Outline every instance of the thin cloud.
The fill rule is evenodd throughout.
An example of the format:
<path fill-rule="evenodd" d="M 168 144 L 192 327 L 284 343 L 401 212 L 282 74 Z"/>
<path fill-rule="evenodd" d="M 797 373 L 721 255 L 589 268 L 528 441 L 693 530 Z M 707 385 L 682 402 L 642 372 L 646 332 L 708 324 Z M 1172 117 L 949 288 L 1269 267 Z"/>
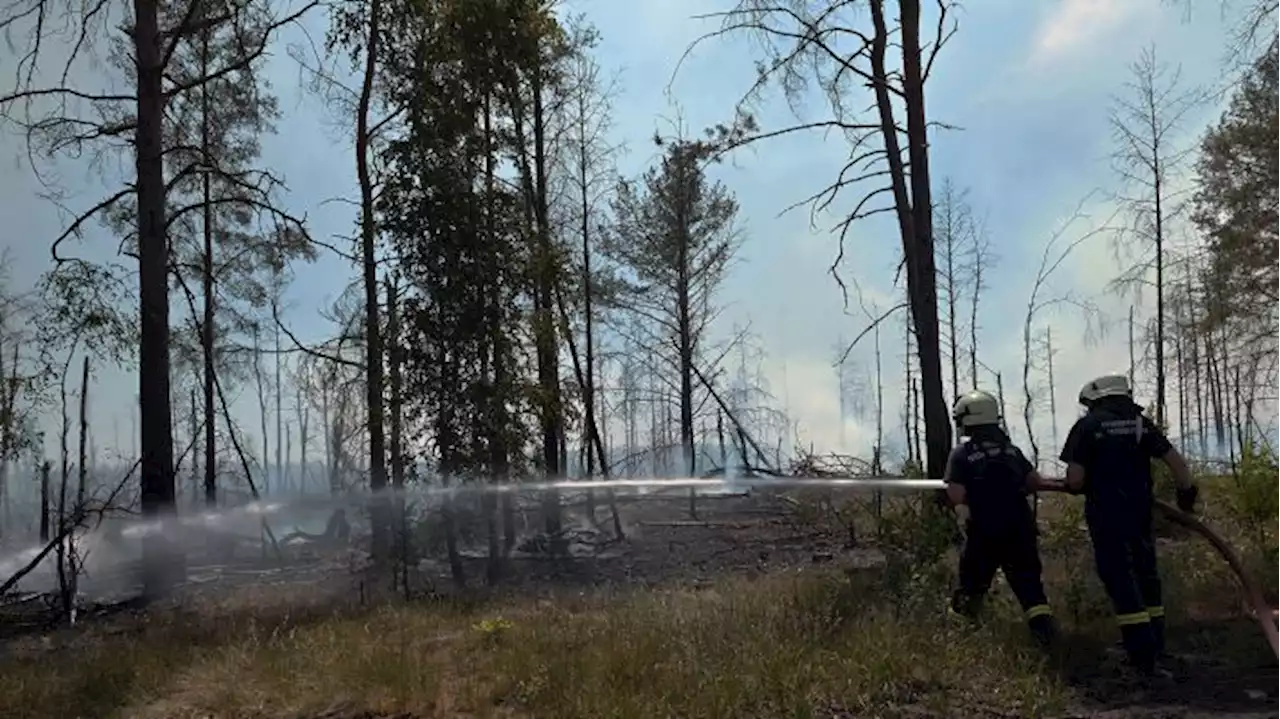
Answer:
<path fill-rule="evenodd" d="M 1040 67 L 1086 56 L 1088 51 L 1111 38 L 1137 18 L 1154 9 L 1154 3 L 1149 0 L 1061 0 L 1043 19 L 1035 32 L 1028 65 Z"/>

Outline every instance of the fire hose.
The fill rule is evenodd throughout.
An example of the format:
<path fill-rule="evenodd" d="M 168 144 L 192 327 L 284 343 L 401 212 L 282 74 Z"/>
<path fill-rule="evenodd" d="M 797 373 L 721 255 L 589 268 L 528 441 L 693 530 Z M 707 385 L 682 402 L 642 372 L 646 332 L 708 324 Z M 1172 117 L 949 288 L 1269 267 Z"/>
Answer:
<path fill-rule="evenodd" d="M 1155 504 L 1170 521 L 1193 531 L 1207 540 L 1227 563 L 1237 579 L 1245 595 L 1246 604 L 1278 660 L 1280 660 L 1280 640 L 1277 629 L 1277 612 L 1271 609 L 1257 583 L 1252 580 L 1234 549 L 1214 530 L 1194 515 L 1182 511 L 1163 500 L 1155 499 Z M 869 479 L 841 479 L 755 478 L 744 480 L 744 484 L 767 486 L 774 483 L 792 487 L 813 484 L 817 486 L 843 486 L 865 488 L 912 490 L 942 490 L 945 486 L 941 480 L 927 479 L 882 478 Z M 673 480 L 683 486 L 690 486 L 689 480 Z M 693 482 L 718 481 L 702 479 Z"/>
<path fill-rule="evenodd" d="M 1155 504 L 1170 521 L 1193 531 L 1205 538 L 1217 551 L 1228 564 L 1239 582 L 1252 615 L 1258 624 L 1276 656 L 1280 660 L 1280 638 L 1277 631 L 1276 612 L 1271 609 L 1259 587 L 1250 577 L 1234 549 L 1216 532 L 1194 515 L 1182 511 L 1162 500 L 1156 499 Z"/>
<path fill-rule="evenodd" d="M 1271 609 L 1257 583 L 1250 577 L 1238 555 L 1228 542 L 1217 532 L 1193 514 L 1183 511 L 1161 499 L 1154 499 L 1154 505 L 1171 521 L 1198 534 L 1208 541 L 1226 562 L 1235 576 L 1241 587 L 1250 613 L 1256 621 L 1278 660 L 1280 660 L 1280 639 L 1277 628 L 1277 612 Z"/>

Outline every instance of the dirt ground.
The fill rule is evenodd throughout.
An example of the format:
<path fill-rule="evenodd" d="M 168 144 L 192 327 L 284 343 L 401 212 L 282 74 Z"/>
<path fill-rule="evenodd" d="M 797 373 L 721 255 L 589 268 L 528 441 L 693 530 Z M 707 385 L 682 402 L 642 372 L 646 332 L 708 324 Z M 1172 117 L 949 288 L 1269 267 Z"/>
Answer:
<path fill-rule="evenodd" d="M 485 560 L 479 547 L 464 548 L 468 589 L 456 589 L 447 563 L 438 559 L 421 560 L 409 578 L 410 588 L 416 596 L 459 596 L 475 602 L 508 596 L 551 598 L 567 593 L 618 594 L 659 587 L 697 588 L 731 575 L 750 577 L 800 571 L 819 565 L 834 565 L 853 572 L 876 567 L 883 559 L 872 537 L 854 537 L 832 525 L 802 519 L 785 500 L 765 495 L 699 498 L 697 519 L 690 518 L 687 495 L 634 498 L 618 504 L 627 537 L 623 542 L 604 542 L 609 532 L 582 531 L 587 543 L 576 548 L 572 557 L 553 559 L 536 552 L 516 551 L 498 588 L 484 588 Z M 1051 666 L 1081 698 L 1069 717 L 1276 717 L 1278 675 L 1275 658 L 1245 619 L 1185 628 L 1171 640 L 1173 681 L 1141 687 L 1123 679 L 1115 649 L 1067 633 Z M 376 601 L 361 569 L 365 557 L 350 548 L 288 547 L 283 565 L 277 557 L 252 556 L 232 563 L 191 565 L 188 582 L 166 602 L 178 607 L 207 601 L 225 608 L 238 604 L 294 606 L 361 605 Z M 1246 666 L 1220 661 L 1216 649 L 1240 641 L 1257 643 L 1256 662 Z M 10 634 L 38 628 L 34 620 L 22 620 L 38 603 L 26 602 L 27 610 L 0 620 Z M 114 607 L 112 621 L 130 622 L 142 612 L 125 604 Z M 965 716 L 1007 716 L 976 706 L 966 709 Z M 602 506 L 597 512 L 602 530 L 611 525 L 608 509 Z M 851 717 L 855 714 L 835 705 L 829 707 L 829 717 Z M 904 715 L 927 716 L 929 712 L 904 706 Z M 331 719 L 373 715 L 338 713 L 326 715 Z"/>

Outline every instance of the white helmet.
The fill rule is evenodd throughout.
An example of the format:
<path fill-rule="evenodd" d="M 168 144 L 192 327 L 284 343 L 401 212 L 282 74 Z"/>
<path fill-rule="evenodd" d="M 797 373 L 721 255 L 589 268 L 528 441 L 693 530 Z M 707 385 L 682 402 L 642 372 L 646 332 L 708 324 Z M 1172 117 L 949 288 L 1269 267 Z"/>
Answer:
<path fill-rule="evenodd" d="M 996 398 L 989 393 L 979 390 L 974 390 L 958 398 L 953 407 L 953 418 L 957 426 L 961 428 L 967 428 L 985 425 L 999 425 L 1001 417 L 999 404 Z"/>
<path fill-rule="evenodd" d="M 1081 388 L 1078 398 L 1079 403 L 1087 406 L 1105 397 L 1116 396 L 1122 396 L 1132 398 L 1132 388 L 1126 375 L 1122 374 L 1111 374 L 1098 377 L 1088 382 Z"/>

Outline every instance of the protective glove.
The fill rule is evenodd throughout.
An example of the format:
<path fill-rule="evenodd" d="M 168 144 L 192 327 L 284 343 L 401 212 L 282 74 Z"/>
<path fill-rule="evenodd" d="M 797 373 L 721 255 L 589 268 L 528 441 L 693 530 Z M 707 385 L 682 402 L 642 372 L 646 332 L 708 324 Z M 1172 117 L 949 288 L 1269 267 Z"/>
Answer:
<path fill-rule="evenodd" d="M 1198 495 L 1198 486 L 1194 484 L 1184 488 L 1178 488 L 1176 491 L 1176 503 L 1179 510 L 1188 513 L 1193 513 Z"/>
<path fill-rule="evenodd" d="M 1085 493 L 1084 485 L 1079 488 L 1072 488 L 1064 479 L 1061 482 L 1062 491 L 1067 494 L 1075 496 L 1082 495 Z"/>

